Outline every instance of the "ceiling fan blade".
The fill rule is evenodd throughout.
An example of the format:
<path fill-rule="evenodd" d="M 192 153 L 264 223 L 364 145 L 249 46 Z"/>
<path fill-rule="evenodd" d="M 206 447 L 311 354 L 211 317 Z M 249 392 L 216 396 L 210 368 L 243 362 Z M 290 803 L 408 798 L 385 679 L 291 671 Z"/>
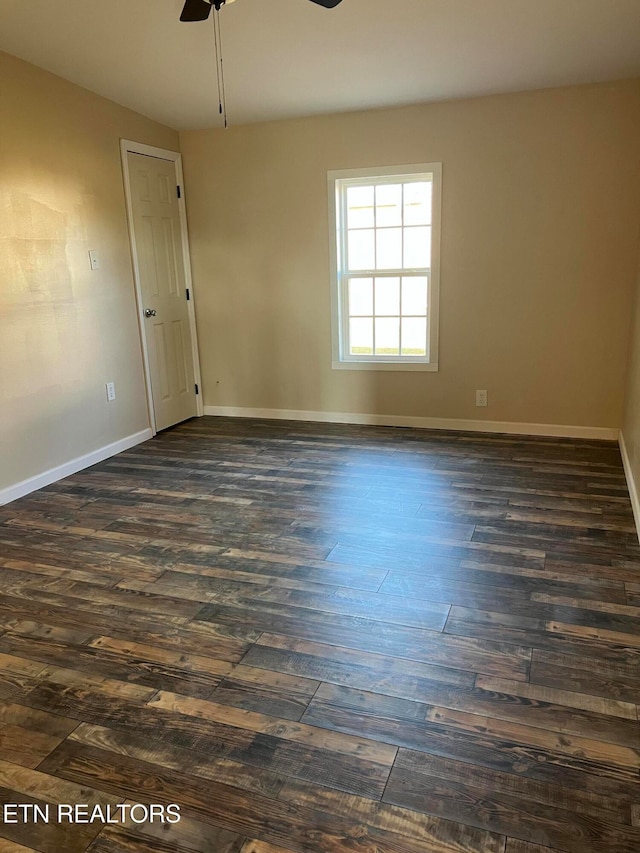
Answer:
<path fill-rule="evenodd" d="M 342 0 L 312 0 L 310 1 L 327 8 L 335 8 Z"/>
<path fill-rule="evenodd" d="M 180 17 L 180 21 L 187 22 L 205 21 L 210 15 L 212 6 L 207 0 L 186 0 L 183 10 Z"/>

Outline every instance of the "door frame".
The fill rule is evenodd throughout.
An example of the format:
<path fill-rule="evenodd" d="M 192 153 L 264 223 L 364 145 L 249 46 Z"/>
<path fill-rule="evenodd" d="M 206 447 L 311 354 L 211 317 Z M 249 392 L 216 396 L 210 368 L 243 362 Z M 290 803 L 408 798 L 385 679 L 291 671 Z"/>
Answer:
<path fill-rule="evenodd" d="M 144 310 L 138 254 L 133 224 L 133 208 L 130 171 L 127 154 L 132 153 L 174 162 L 176 171 L 176 176 L 181 192 L 178 202 L 180 219 L 185 285 L 189 291 L 188 312 L 191 338 L 194 379 L 200 393 L 196 395 L 197 414 L 200 418 L 204 413 L 204 408 L 195 313 L 195 300 L 191 268 L 182 162 L 182 157 L 180 153 L 121 138 L 120 144 L 128 227 L 133 270 L 137 312 L 150 427 L 154 435 L 157 434 L 154 405 L 152 392 L 150 367 L 144 319 Z"/>

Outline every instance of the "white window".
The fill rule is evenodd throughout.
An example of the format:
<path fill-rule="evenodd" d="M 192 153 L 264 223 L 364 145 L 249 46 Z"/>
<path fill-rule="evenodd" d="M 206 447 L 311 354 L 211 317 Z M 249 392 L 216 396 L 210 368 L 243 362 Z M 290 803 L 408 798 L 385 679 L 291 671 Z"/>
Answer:
<path fill-rule="evenodd" d="M 329 201 L 332 253 L 333 366 L 340 369 L 437 370 L 441 163 L 361 170 L 329 172 Z"/>

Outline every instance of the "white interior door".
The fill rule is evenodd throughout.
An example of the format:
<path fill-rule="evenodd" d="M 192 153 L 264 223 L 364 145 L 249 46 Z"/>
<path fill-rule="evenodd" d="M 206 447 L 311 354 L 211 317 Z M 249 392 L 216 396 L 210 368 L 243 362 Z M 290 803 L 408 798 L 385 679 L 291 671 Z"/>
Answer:
<path fill-rule="evenodd" d="M 144 318 L 143 329 L 148 357 L 149 375 L 156 430 L 161 430 L 198 414 L 188 297 L 185 279 L 180 213 L 178 202 L 176 166 L 175 162 L 128 151 L 127 155 L 134 240 Z"/>

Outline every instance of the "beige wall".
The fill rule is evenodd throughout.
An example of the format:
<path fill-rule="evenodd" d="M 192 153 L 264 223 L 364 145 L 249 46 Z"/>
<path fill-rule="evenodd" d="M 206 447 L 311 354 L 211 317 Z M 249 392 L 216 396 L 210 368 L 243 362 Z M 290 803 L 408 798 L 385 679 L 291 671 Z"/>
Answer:
<path fill-rule="evenodd" d="M 272 123 L 181 134 L 206 405 L 348 412 L 608 427 L 618 428 L 622 418 L 625 371 L 640 214 L 640 80 Z M 331 371 L 329 265 L 326 176 L 327 170 L 442 160 L 443 174 L 440 370 L 437 374 Z M 489 408 L 475 408 L 476 388 L 489 390 Z"/>
<path fill-rule="evenodd" d="M 640 254 L 638 260 L 638 272 L 631 341 L 629 355 L 626 389 L 626 402 L 622 430 L 622 434 L 626 453 L 627 477 L 638 528 L 640 536 L 640 504 L 638 504 L 638 493 L 640 489 Z"/>
<path fill-rule="evenodd" d="M 0 490 L 148 427 L 118 141 L 122 137 L 176 150 L 179 143 L 175 132 L 12 57 L 0 54 Z M 102 269 L 91 273 L 88 258 L 89 249 L 98 251 Z M 105 382 L 116 382 L 117 401 L 106 404 Z"/>

